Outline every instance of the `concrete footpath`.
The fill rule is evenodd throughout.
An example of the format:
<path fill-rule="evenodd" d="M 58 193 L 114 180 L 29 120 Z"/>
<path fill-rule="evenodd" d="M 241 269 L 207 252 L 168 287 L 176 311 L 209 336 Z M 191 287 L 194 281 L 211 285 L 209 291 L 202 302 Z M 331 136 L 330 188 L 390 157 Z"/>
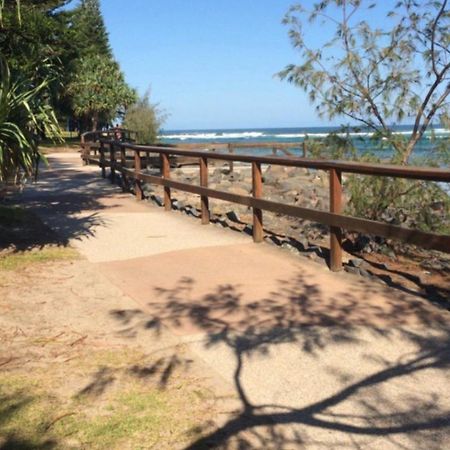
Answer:
<path fill-rule="evenodd" d="M 82 167 L 78 152 L 50 155 L 50 167 L 35 186 L 28 188 L 23 198 L 43 219 L 92 263 L 92 268 L 105 276 L 137 302 L 129 308 L 139 315 L 142 324 L 157 340 L 160 327 L 169 330 L 222 379 L 239 401 L 240 407 L 235 413 L 224 417 L 219 428 L 189 448 L 236 448 L 317 449 L 322 448 L 363 449 L 447 449 L 450 441 L 450 314 L 421 299 L 347 273 L 332 273 L 323 265 L 264 244 L 253 244 L 249 236 L 212 225 L 203 226 L 198 219 L 136 200 L 101 178 L 99 168 L 92 166 Z"/>

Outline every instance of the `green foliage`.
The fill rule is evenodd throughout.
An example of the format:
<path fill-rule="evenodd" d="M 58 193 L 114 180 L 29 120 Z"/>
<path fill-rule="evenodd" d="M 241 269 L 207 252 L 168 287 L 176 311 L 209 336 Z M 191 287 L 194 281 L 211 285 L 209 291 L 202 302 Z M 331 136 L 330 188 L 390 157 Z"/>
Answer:
<path fill-rule="evenodd" d="M 6 61 L 0 56 L 0 182 L 13 182 L 18 183 L 22 181 L 24 177 L 29 177 L 37 169 L 37 165 L 41 156 L 38 149 L 38 134 L 44 133 L 51 138 L 61 139 L 60 130 L 52 107 L 43 101 L 48 84 L 45 80 L 37 86 L 32 85 L 28 80 L 13 79 Z"/>
<path fill-rule="evenodd" d="M 91 119 L 92 130 L 96 130 L 100 122 L 108 122 L 114 119 L 117 115 L 124 114 L 126 108 L 136 101 L 136 94 L 134 90 L 128 87 L 117 63 L 107 56 L 97 55 L 92 55 L 84 58 L 80 61 L 77 70 L 68 88 L 68 91 L 72 99 L 74 112 L 80 118 L 87 117 Z"/>
<path fill-rule="evenodd" d="M 124 114 L 126 108 L 136 100 L 135 92 L 127 85 L 117 63 L 113 60 L 98 0 L 82 0 L 78 6 L 71 10 L 60 8 L 69 4 L 72 0 L 30 0 L 0 1 L 0 65 L 1 75 L 0 98 L 0 182 L 12 181 L 19 182 L 31 176 L 41 158 L 38 149 L 38 135 L 57 140 L 61 139 L 61 133 L 58 127 L 55 110 L 61 119 L 76 116 L 86 126 L 97 128 L 98 124 L 110 122 L 119 114 Z"/>
<path fill-rule="evenodd" d="M 396 225 L 419 229 L 431 232 L 450 233 L 450 196 L 438 183 L 432 182 L 383 177 L 359 175 L 349 175 L 344 178 L 345 192 L 347 201 L 345 213 L 352 216 L 361 217 L 371 220 L 383 221 Z M 359 156 L 350 135 L 342 133 L 334 133 L 322 139 L 306 139 L 307 151 L 307 156 L 318 159 L 330 159 L 351 160 L 378 164 L 383 162 L 376 155 L 376 151 Z M 420 162 L 424 166 L 436 166 L 436 161 L 428 158 Z"/>
<path fill-rule="evenodd" d="M 101 125 L 109 123 L 119 115 L 123 115 L 127 107 L 136 101 L 136 92 L 128 86 L 118 64 L 113 58 L 109 44 L 107 31 L 102 17 L 98 0 L 82 0 L 79 5 L 72 13 L 72 25 L 70 29 L 71 38 L 77 45 L 77 57 L 72 65 L 70 77 L 67 84 L 67 94 L 73 115 L 79 119 L 82 128 L 96 129 Z"/>
<path fill-rule="evenodd" d="M 278 75 L 304 89 L 320 116 L 330 119 L 347 118 L 372 133 L 373 154 L 358 157 L 349 137 L 342 133 L 320 141 L 309 141 L 308 153 L 315 157 L 356 159 L 372 162 L 382 162 L 375 156 L 377 150 L 389 149 L 394 151 L 390 163 L 407 164 L 411 162 L 414 148 L 435 119 L 445 126 L 449 124 L 450 66 L 450 14 L 447 0 L 418 2 L 409 0 L 399 0 L 387 14 L 383 28 L 371 26 L 368 20 L 374 8 L 386 8 L 385 3 L 361 0 L 326 0 L 315 3 L 309 10 L 301 5 L 292 6 L 283 22 L 291 27 L 289 33 L 293 46 L 301 53 L 302 63 L 289 65 Z M 448 231 L 449 225 L 450 198 L 437 183 L 354 175 L 347 178 L 345 183 L 349 198 L 347 212 L 353 215 L 431 231 Z M 424 164 L 443 165 L 449 162 L 449 140 L 438 140 Z M 308 27 L 315 24 L 332 32 L 332 37 L 317 48 L 308 45 Z M 414 123 L 411 135 L 395 134 L 394 124 L 411 119 Z"/>
<path fill-rule="evenodd" d="M 136 132 L 136 139 L 138 144 L 152 144 L 157 142 L 159 131 L 165 119 L 163 113 L 159 110 L 158 105 L 152 104 L 150 101 L 150 93 L 148 90 L 142 97 L 137 100 L 126 112 L 124 120 L 124 127 L 135 132 Z"/>
<path fill-rule="evenodd" d="M 65 1 L 56 1 L 22 0 L 18 2 L 6 2 L 3 9 L 3 19 L 0 25 L 0 52 L 6 58 L 13 73 L 20 73 L 21 77 L 29 79 L 33 83 L 38 84 L 45 80 L 47 81 L 52 103 L 57 109 L 65 113 L 70 114 L 64 101 L 64 89 L 67 79 L 67 71 L 70 71 L 70 63 L 77 55 L 76 44 L 70 34 L 70 13 L 59 8 L 69 2 Z"/>
<path fill-rule="evenodd" d="M 384 177 L 368 177 L 353 175 L 347 179 L 345 185 L 349 200 L 346 210 L 348 214 L 374 220 L 381 220 L 396 225 L 433 232 L 450 233 L 450 224 L 448 220 L 450 210 L 450 199 L 448 195 L 440 186 L 433 182 L 407 180 L 403 179 L 391 179 Z"/>
<path fill-rule="evenodd" d="M 46 101 L 52 104 L 61 121 L 78 116 L 82 128 L 91 127 L 101 121 L 106 122 L 114 118 L 118 107 L 123 113 L 123 107 L 129 103 L 131 90 L 126 84 L 117 64 L 113 59 L 106 28 L 101 14 L 99 0 L 82 0 L 74 9 L 60 8 L 71 4 L 74 0 L 23 0 L 15 2 L 5 2 L 0 19 L 0 51 L 6 58 L 13 73 L 20 73 L 22 77 L 37 85 L 44 81 L 47 83 Z M 100 106 L 92 108 L 93 104 L 87 97 L 98 88 L 98 81 L 105 78 L 105 65 L 113 70 L 108 80 L 107 90 L 114 84 L 121 101 L 115 101 L 110 92 L 97 101 Z M 93 63 L 89 64 L 89 60 L 96 60 L 101 59 L 101 64 L 90 79 L 92 83 L 89 87 L 89 92 L 83 100 L 74 85 L 80 82 L 80 72 L 85 68 L 92 69 Z M 86 86 L 89 77 L 85 76 L 82 81 Z"/>
<path fill-rule="evenodd" d="M 389 143 L 395 152 L 395 162 L 407 164 L 415 146 L 434 119 L 444 119 L 449 117 L 449 104 L 447 100 L 450 93 L 450 15 L 447 4 L 448 0 L 416 2 L 409 0 L 399 0 L 387 15 L 384 28 L 373 28 L 367 19 L 371 14 L 371 9 L 379 7 L 386 8 L 384 2 L 377 3 L 361 0 L 326 0 L 315 3 L 309 11 L 301 5 L 293 5 L 283 21 L 290 26 L 290 36 L 293 46 L 299 50 L 302 60 L 299 65 L 289 64 L 279 75 L 303 89 L 317 108 L 319 114 L 330 119 L 345 117 L 362 125 L 374 133 L 375 137 Z M 333 37 L 316 49 L 308 45 L 308 26 L 318 22 L 324 30 L 334 30 Z M 409 137 L 396 135 L 390 124 L 408 119 L 414 122 L 413 132 Z"/>
<path fill-rule="evenodd" d="M 108 36 L 101 12 L 99 0 L 82 0 L 79 5 L 74 11 L 72 17 L 73 27 L 72 38 L 77 44 L 79 55 L 82 58 L 101 55 L 112 59 L 112 53 L 109 43 Z"/>
<path fill-rule="evenodd" d="M 350 136 L 348 129 L 343 128 L 340 133 L 336 132 L 330 133 L 326 137 L 318 139 L 316 138 L 311 139 L 306 135 L 305 142 L 308 156 L 317 159 L 355 159 L 357 154 L 357 150 Z"/>

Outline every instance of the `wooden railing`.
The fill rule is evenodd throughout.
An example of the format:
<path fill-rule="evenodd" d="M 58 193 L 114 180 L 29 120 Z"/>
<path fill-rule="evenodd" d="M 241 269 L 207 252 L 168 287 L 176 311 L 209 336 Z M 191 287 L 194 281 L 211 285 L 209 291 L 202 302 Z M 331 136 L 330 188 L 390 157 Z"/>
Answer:
<path fill-rule="evenodd" d="M 260 243 L 263 239 L 263 210 L 299 218 L 330 226 L 330 257 L 329 266 L 332 271 L 342 270 L 342 229 L 401 240 L 421 247 L 450 253 L 450 236 L 425 232 L 371 220 L 343 215 L 342 192 L 342 174 L 347 173 L 376 176 L 394 177 L 450 183 L 450 171 L 446 169 L 403 166 L 327 160 L 315 160 L 291 156 L 256 156 L 211 152 L 200 150 L 144 146 L 104 139 L 100 139 L 98 143 L 85 144 L 85 154 L 89 162 L 97 164 L 102 168 L 102 176 L 106 178 L 106 168 L 110 167 L 112 183 L 115 181 L 116 171 L 120 171 L 126 186 L 130 179 L 134 180 L 136 198 L 141 201 L 144 197 L 141 182 L 152 183 L 164 187 L 164 206 L 167 211 L 172 209 L 171 188 L 200 195 L 201 217 L 203 225 L 210 222 L 209 198 L 214 198 L 251 207 L 253 211 L 253 240 Z M 266 164 L 328 171 L 329 179 L 330 211 L 321 211 L 263 199 L 263 180 L 261 166 Z M 252 196 L 246 196 L 209 188 L 208 183 L 208 163 L 212 160 L 247 163 L 252 165 Z M 173 180 L 170 178 L 171 159 L 175 157 L 195 159 L 199 163 L 200 185 L 194 185 Z M 159 154 L 160 176 L 146 173 L 142 170 L 142 154 Z M 98 156 L 91 155 L 91 147 Z"/>

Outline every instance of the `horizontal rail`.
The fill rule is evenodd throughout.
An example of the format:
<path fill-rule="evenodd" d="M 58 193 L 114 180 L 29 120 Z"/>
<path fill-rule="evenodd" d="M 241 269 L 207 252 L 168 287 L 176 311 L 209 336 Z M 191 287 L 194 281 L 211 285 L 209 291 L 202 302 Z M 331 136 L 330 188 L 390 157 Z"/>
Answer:
<path fill-rule="evenodd" d="M 107 140 L 99 141 L 104 144 L 112 144 L 118 147 L 124 148 L 136 151 L 140 151 L 177 156 L 187 156 L 199 158 L 204 157 L 217 160 L 252 163 L 257 162 L 263 164 L 278 165 L 323 170 L 329 170 L 334 169 L 342 172 L 366 175 L 395 177 L 431 181 L 450 182 L 450 169 L 409 166 L 401 166 L 386 164 L 363 163 L 350 161 L 328 160 L 317 160 L 292 156 L 281 157 L 277 156 L 260 156 L 229 154 L 225 153 L 221 154 L 200 150 L 191 150 L 185 149 L 138 145 Z"/>

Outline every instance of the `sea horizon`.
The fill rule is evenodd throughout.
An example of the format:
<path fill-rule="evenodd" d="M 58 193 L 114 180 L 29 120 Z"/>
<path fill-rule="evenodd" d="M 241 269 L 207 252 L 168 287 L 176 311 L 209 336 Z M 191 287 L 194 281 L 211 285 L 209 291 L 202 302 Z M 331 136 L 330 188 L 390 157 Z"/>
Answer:
<path fill-rule="evenodd" d="M 314 127 L 284 127 L 262 128 L 255 127 L 243 128 L 180 129 L 169 129 L 161 131 L 159 138 L 163 143 L 181 145 L 185 143 L 193 144 L 218 143 L 263 143 L 268 142 L 291 143 L 298 143 L 300 148 L 291 150 L 293 154 L 302 154 L 301 145 L 305 139 L 313 139 L 322 138 L 333 132 L 339 133 L 343 127 L 333 126 L 316 126 Z M 417 145 L 415 151 L 415 156 L 420 157 L 430 153 L 434 149 L 436 141 L 450 137 L 450 130 L 440 125 L 429 128 Z M 371 138 L 374 133 L 366 129 L 360 129 L 359 131 L 351 132 L 349 134 L 356 148 L 362 153 L 370 152 L 375 150 L 383 158 L 389 157 L 393 150 L 385 149 L 381 150 L 376 149 Z M 393 127 L 395 134 L 402 135 L 412 134 L 413 125 L 399 125 Z M 246 149 L 245 151 L 259 154 L 268 153 L 270 149 L 257 149 Z M 340 135 L 345 136 L 345 132 Z"/>
<path fill-rule="evenodd" d="M 213 139 L 228 140 L 246 140 L 262 138 L 293 139 L 303 139 L 307 137 L 324 137 L 331 133 L 336 132 L 339 134 L 344 128 L 339 126 L 311 126 L 309 127 L 252 127 L 230 128 L 207 128 L 165 129 L 161 130 L 159 137 L 165 140 L 177 140 L 184 141 Z M 424 136 L 431 137 L 431 133 L 434 131 L 436 137 L 443 136 L 450 136 L 450 130 L 441 125 L 433 127 L 429 127 Z M 392 127 L 394 134 L 405 135 L 411 134 L 414 126 L 412 125 L 397 125 Z M 349 133 L 350 136 L 371 136 L 375 133 L 369 129 L 354 127 L 355 131 Z"/>

